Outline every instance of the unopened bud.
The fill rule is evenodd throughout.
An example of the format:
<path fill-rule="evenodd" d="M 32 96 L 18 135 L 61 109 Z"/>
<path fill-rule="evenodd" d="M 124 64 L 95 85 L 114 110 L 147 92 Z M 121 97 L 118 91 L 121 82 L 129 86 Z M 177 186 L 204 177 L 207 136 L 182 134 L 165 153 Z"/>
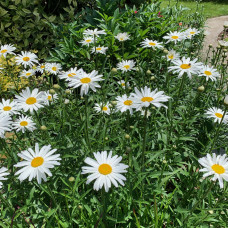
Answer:
<path fill-rule="evenodd" d="M 168 162 L 165 160 L 163 160 L 163 163 L 166 164 Z"/>
<path fill-rule="evenodd" d="M 168 54 L 168 50 L 166 48 L 165 50 L 164 48 L 163 53 Z"/>
<path fill-rule="evenodd" d="M 40 127 L 40 130 L 45 131 L 47 130 L 47 127 L 43 125 Z"/>
<path fill-rule="evenodd" d="M 155 80 L 155 77 L 153 76 L 152 75 L 151 80 Z"/>
<path fill-rule="evenodd" d="M 134 129 L 134 126 L 130 126 L 131 129 Z"/>
<path fill-rule="evenodd" d="M 51 94 L 55 94 L 55 90 L 54 89 L 50 89 L 49 92 Z"/>
<path fill-rule="evenodd" d="M 55 84 L 54 83 L 53 88 L 58 89 L 61 87 L 57 84 Z"/>
<path fill-rule="evenodd" d="M 130 147 L 126 147 L 126 152 L 128 153 L 132 151 L 132 148 Z"/>
<path fill-rule="evenodd" d="M 84 97 L 80 97 L 81 100 L 84 100 Z"/>
<path fill-rule="evenodd" d="M 228 95 L 226 95 L 226 97 L 224 99 L 224 105 L 228 106 Z"/>
<path fill-rule="evenodd" d="M 202 92 L 206 89 L 205 88 L 202 84 L 202 86 L 198 87 L 198 91 L 201 92 Z"/>
<path fill-rule="evenodd" d="M 112 108 L 114 106 L 111 104 L 109 104 L 109 108 Z"/>
<path fill-rule="evenodd" d="M 147 75 L 151 75 L 153 73 L 149 70 L 147 70 L 146 73 Z"/>
<path fill-rule="evenodd" d="M 113 73 L 117 73 L 117 69 L 116 68 L 112 68 L 111 72 Z"/>
<path fill-rule="evenodd" d="M 71 90 L 67 89 L 65 91 L 66 94 L 71 94 Z"/>
<path fill-rule="evenodd" d="M 125 134 L 125 139 L 130 139 L 130 135 L 129 134 Z"/>
<path fill-rule="evenodd" d="M 69 180 L 71 182 L 75 181 L 75 178 L 74 177 L 70 177 Z"/>
<path fill-rule="evenodd" d="M 105 137 L 106 142 L 109 138 L 107 137 Z"/>
<path fill-rule="evenodd" d="M 64 104 L 68 104 L 70 102 L 69 99 L 65 99 Z"/>
<path fill-rule="evenodd" d="M 209 46 L 211 49 L 213 45 L 211 44 L 209 44 Z"/>
<path fill-rule="evenodd" d="M 138 73 L 139 69 L 137 66 L 135 69 Z"/>
<path fill-rule="evenodd" d="M 117 101 L 111 101 L 112 105 L 117 105 Z"/>

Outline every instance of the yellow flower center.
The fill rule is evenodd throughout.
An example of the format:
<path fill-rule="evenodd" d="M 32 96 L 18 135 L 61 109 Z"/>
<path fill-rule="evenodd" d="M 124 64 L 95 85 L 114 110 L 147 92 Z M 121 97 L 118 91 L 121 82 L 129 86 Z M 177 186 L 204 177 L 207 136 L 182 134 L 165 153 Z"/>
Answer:
<path fill-rule="evenodd" d="M 189 33 L 192 34 L 192 35 L 196 33 L 193 31 Z"/>
<path fill-rule="evenodd" d="M 38 167 L 42 165 L 44 161 L 43 157 L 38 157 L 34 158 L 31 162 L 31 166 L 34 168 Z"/>
<path fill-rule="evenodd" d="M 125 65 L 124 67 L 125 69 L 129 69 L 130 67 L 130 65 Z"/>
<path fill-rule="evenodd" d="M 125 39 L 122 37 L 119 39 L 122 41 Z"/>
<path fill-rule="evenodd" d="M 32 74 L 30 73 L 26 73 L 26 76 L 30 76 Z"/>
<path fill-rule="evenodd" d="M 10 106 L 6 106 L 2 109 L 5 111 L 10 111 L 12 108 Z"/>
<path fill-rule="evenodd" d="M 149 45 L 154 46 L 157 44 L 153 42 L 149 42 Z"/>
<path fill-rule="evenodd" d="M 20 125 L 24 127 L 28 125 L 28 122 L 26 121 L 22 121 L 21 120 Z"/>
<path fill-rule="evenodd" d="M 24 56 L 23 61 L 27 61 L 26 62 L 30 60 L 30 58 L 29 57 L 25 57 Z"/>
<path fill-rule="evenodd" d="M 68 77 L 73 77 L 77 74 L 73 73 L 70 73 L 69 72 Z"/>
<path fill-rule="evenodd" d="M 222 118 L 223 116 L 223 115 L 219 113 L 215 113 L 215 116 L 219 118 Z"/>
<path fill-rule="evenodd" d="M 1 49 L 1 53 L 3 53 L 7 52 L 7 49 L 3 49 L 2 51 Z"/>
<path fill-rule="evenodd" d="M 40 68 L 43 69 L 45 68 L 45 65 L 41 65 Z"/>
<path fill-rule="evenodd" d="M 50 95 L 48 95 L 48 100 L 52 100 L 52 96 Z"/>
<path fill-rule="evenodd" d="M 170 38 L 174 39 L 178 39 L 180 37 L 178 36 L 173 36 Z"/>
<path fill-rule="evenodd" d="M 90 39 L 84 40 L 88 43 L 92 41 L 91 39 Z"/>
<path fill-rule="evenodd" d="M 30 97 L 26 100 L 26 104 L 31 105 L 36 103 L 37 101 L 35 97 Z"/>
<path fill-rule="evenodd" d="M 111 173 L 112 171 L 112 167 L 108 164 L 103 163 L 105 164 L 101 164 L 98 169 L 98 170 L 100 174 L 107 175 Z"/>
<path fill-rule="evenodd" d="M 182 64 L 180 67 L 183 69 L 187 69 L 191 68 L 191 65 L 189 64 Z"/>
<path fill-rule="evenodd" d="M 124 105 L 130 106 L 131 105 L 132 105 L 133 102 L 130 100 L 126 100 L 125 102 L 124 100 Z"/>
<path fill-rule="evenodd" d="M 124 88 L 125 84 L 125 83 L 121 83 L 121 84 Z"/>
<path fill-rule="evenodd" d="M 225 171 L 224 167 L 220 165 L 216 164 L 215 164 L 212 166 L 211 167 L 215 173 L 219 174 L 223 174 Z"/>
<path fill-rule="evenodd" d="M 57 70 L 57 67 L 52 67 L 52 70 L 55 71 Z"/>
<path fill-rule="evenodd" d="M 209 71 L 205 71 L 204 74 L 208 75 L 206 76 L 211 76 L 213 74 Z"/>
<path fill-rule="evenodd" d="M 154 100 L 152 97 L 144 97 L 140 100 L 143 102 L 150 102 Z"/>
<path fill-rule="evenodd" d="M 172 54 L 170 55 L 168 55 L 169 60 L 170 59 L 173 59 L 174 57 L 174 55 Z"/>
<path fill-rule="evenodd" d="M 101 109 L 104 111 L 107 111 L 108 110 L 107 106 L 105 106 Z"/>
<path fill-rule="evenodd" d="M 87 77 L 80 79 L 81 83 L 85 83 L 83 84 L 87 83 L 90 83 L 91 81 L 91 79 Z"/>
<path fill-rule="evenodd" d="M 95 49 L 99 51 L 102 49 L 99 47 L 97 48 Z"/>

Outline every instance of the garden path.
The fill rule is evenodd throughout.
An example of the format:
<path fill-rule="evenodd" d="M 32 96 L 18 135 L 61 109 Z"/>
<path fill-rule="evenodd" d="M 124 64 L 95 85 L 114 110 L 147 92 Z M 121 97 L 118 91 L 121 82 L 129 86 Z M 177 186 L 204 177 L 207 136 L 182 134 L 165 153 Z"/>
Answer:
<path fill-rule="evenodd" d="M 223 25 L 225 21 L 228 21 L 228 15 L 226 16 L 222 16 L 213 18 L 209 18 L 206 22 L 205 27 L 205 34 L 206 36 L 204 40 L 203 53 L 203 59 L 205 59 L 209 44 L 213 44 L 212 45 L 214 49 L 218 44 L 218 40 L 217 42 L 218 36 L 223 30 Z"/>

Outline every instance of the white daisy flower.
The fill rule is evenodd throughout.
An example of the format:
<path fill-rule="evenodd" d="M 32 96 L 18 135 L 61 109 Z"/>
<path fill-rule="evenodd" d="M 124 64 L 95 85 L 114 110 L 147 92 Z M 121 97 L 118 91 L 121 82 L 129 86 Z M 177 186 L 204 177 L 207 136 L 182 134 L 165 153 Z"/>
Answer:
<path fill-rule="evenodd" d="M 96 92 L 96 88 L 100 88 L 101 86 L 96 82 L 101 81 L 105 79 L 102 79 L 102 75 L 97 75 L 98 73 L 99 72 L 94 70 L 90 73 L 88 74 L 85 72 L 81 72 L 83 73 L 76 78 L 72 78 L 72 80 L 67 84 L 71 87 L 76 88 L 80 86 L 81 86 L 81 88 L 80 95 L 83 96 L 83 94 L 87 94 L 90 88 L 95 92 Z"/>
<path fill-rule="evenodd" d="M 188 73 L 187 74 L 190 80 L 192 78 L 192 74 L 198 74 L 199 72 L 202 68 L 202 63 L 200 62 L 197 63 L 197 58 L 191 61 L 190 58 L 188 58 L 182 57 L 182 59 L 178 59 L 171 62 L 176 66 L 172 66 L 168 67 L 169 70 L 167 71 L 173 71 L 173 73 L 179 73 L 178 78 L 182 77 L 184 73 Z"/>
<path fill-rule="evenodd" d="M 2 102 L 0 104 L 0 116 L 1 114 L 5 115 L 9 115 L 10 116 L 14 114 L 18 114 L 18 106 L 16 101 L 10 101 L 10 99 L 6 100 L 2 99 Z"/>
<path fill-rule="evenodd" d="M 81 69 L 77 70 L 77 67 L 73 68 L 72 68 L 66 72 L 62 72 L 57 76 L 61 79 L 65 79 L 66 81 L 70 81 L 74 78 L 76 78 L 83 73 L 83 70 Z"/>
<path fill-rule="evenodd" d="M 53 176 L 49 169 L 54 167 L 56 165 L 60 165 L 59 161 L 57 160 L 61 160 L 60 155 L 61 154 L 53 154 L 58 150 L 56 149 L 51 150 L 51 145 L 43 146 L 40 150 L 37 142 L 35 145 L 35 150 L 31 149 L 33 148 L 28 148 L 28 150 L 22 151 L 17 155 L 20 157 L 24 160 L 13 166 L 18 167 L 23 167 L 14 174 L 17 175 L 19 174 L 18 180 L 22 181 L 28 178 L 30 182 L 33 178 L 37 178 L 38 185 L 39 184 L 41 184 L 42 180 L 47 181 L 46 174 L 49 176 Z"/>
<path fill-rule="evenodd" d="M 135 89 L 135 93 L 132 93 L 133 108 L 136 108 L 137 111 L 142 109 L 142 107 L 149 107 L 150 104 L 152 104 L 158 108 L 163 106 L 163 107 L 167 108 L 168 107 L 159 102 L 167 102 L 170 97 L 162 94 L 164 94 L 164 91 L 158 91 L 158 93 L 156 88 L 154 91 L 150 91 L 152 90 L 146 86 L 143 88 L 145 89 L 141 88 L 141 91 L 139 91 L 136 87 Z"/>
<path fill-rule="evenodd" d="M 95 53 L 96 54 L 97 53 L 106 54 L 106 52 L 108 48 L 108 47 L 99 46 L 97 47 L 93 47 L 91 51 L 91 53 Z"/>
<path fill-rule="evenodd" d="M 130 95 L 129 97 L 125 94 L 121 96 L 118 96 L 116 99 L 117 103 L 116 107 L 119 111 L 124 112 L 128 110 L 129 110 L 129 111 L 132 116 L 133 112 L 133 99 Z"/>
<path fill-rule="evenodd" d="M 78 42 L 81 43 L 83 45 L 89 46 L 89 45 L 94 43 L 94 37 L 90 36 L 86 36 L 88 37 L 84 37 L 82 41 Z M 95 37 L 95 43 L 97 39 Z"/>
<path fill-rule="evenodd" d="M 43 107 L 42 103 L 44 102 L 42 96 L 42 92 L 38 92 L 38 89 L 36 88 L 31 92 L 29 88 L 27 87 L 26 89 L 22 91 L 19 95 L 15 95 L 17 103 L 18 103 L 18 107 L 19 109 L 23 109 L 25 112 L 29 110 L 31 112 L 33 112 L 33 110 L 37 111 L 39 108 Z"/>
<path fill-rule="evenodd" d="M 11 54 L 15 55 L 15 53 L 13 51 L 16 49 L 13 45 L 9 44 L 7 45 L 2 45 L 0 49 L 0 57 L 3 55 L 5 58 L 7 54 Z"/>
<path fill-rule="evenodd" d="M 128 81 L 126 84 L 124 80 L 121 80 L 117 82 L 120 86 L 121 84 L 121 87 L 125 88 L 126 86 L 129 87 L 130 85 Z"/>
<path fill-rule="evenodd" d="M 226 48 L 224 47 L 228 47 L 228 41 L 220 40 L 218 40 L 218 42 L 220 46 Z"/>
<path fill-rule="evenodd" d="M 196 35 L 200 33 L 200 31 L 195 28 L 190 28 L 188 29 L 184 32 L 186 37 L 190 39 Z"/>
<path fill-rule="evenodd" d="M 223 119 L 223 124 L 224 122 L 225 124 L 228 120 L 228 117 L 227 113 L 224 117 L 224 119 L 223 116 L 224 115 L 224 111 L 221 110 L 221 109 L 214 107 L 212 108 L 211 108 L 208 110 L 207 111 L 205 114 L 207 115 L 207 118 L 214 118 L 214 122 L 216 122 L 220 123 L 222 119 L 222 117 Z"/>
<path fill-rule="evenodd" d="M 11 123 L 12 125 L 11 117 L 7 115 L 1 114 L 0 115 L 0 138 L 4 138 L 4 135 L 6 131 L 10 131 L 11 129 Z"/>
<path fill-rule="evenodd" d="M 114 37 L 121 42 L 125 41 L 130 39 L 130 36 L 125 32 L 123 33 L 119 33 Z"/>
<path fill-rule="evenodd" d="M 98 36 L 102 34 L 106 34 L 107 33 L 103 30 L 98 30 L 97 28 L 93 30 L 87 29 L 83 32 L 83 35 L 88 36 Z"/>
<path fill-rule="evenodd" d="M 26 116 L 22 115 L 22 116 L 15 120 L 12 124 L 13 127 L 17 132 L 22 131 L 22 133 L 25 133 L 26 130 L 31 131 L 31 132 L 35 130 L 36 129 L 36 125 L 33 121 L 31 117 Z"/>
<path fill-rule="evenodd" d="M 60 71 L 62 69 L 60 64 L 58 63 L 46 63 L 45 70 L 52 74 L 57 75 Z"/>
<path fill-rule="evenodd" d="M 178 59 L 179 59 L 180 56 L 179 53 L 178 53 L 172 49 L 173 50 L 169 50 L 166 56 L 168 61 L 174 61 Z"/>
<path fill-rule="evenodd" d="M 165 43 L 174 42 L 176 45 L 177 41 L 181 41 L 185 39 L 186 38 L 184 34 L 184 33 L 179 32 L 175 31 L 173 32 L 169 32 L 165 37 L 164 35 L 163 39 L 167 39 L 167 42 Z"/>
<path fill-rule="evenodd" d="M 123 72 L 132 71 L 130 70 L 135 70 L 134 65 L 135 67 L 135 62 L 132 60 L 123 60 L 123 61 L 117 64 L 117 69 L 121 70 Z"/>
<path fill-rule="evenodd" d="M 147 37 L 145 40 L 141 42 L 141 46 L 144 48 L 148 48 L 147 47 L 155 49 L 156 48 L 160 49 L 164 47 L 161 45 L 162 44 L 158 42 L 153 40 L 149 40 Z"/>
<path fill-rule="evenodd" d="M 31 69 L 27 70 L 24 70 L 21 72 L 19 77 L 23 77 L 28 78 L 31 76 L 35 75 L 35 70 Z"/>
<path fill-rule="evenodd" d="M 100 113 L 98 112 L 107 113 L 105 114 L 110 115 L 111 110 L 110 109 L 109 104 L 110 106 L 109 102 L 105 104 L 99 103 L 100 104 L 96 103 L 94 108 L 96 111 L 96 112 Z"/>
<path fill-rule="evenodd" d="M 226 181 L 228 181 L 228 159 L 225 154 L 221 156 L 221 155 L 216 156 L 216 155 L 214 152 L 212 155 L 208 154 L 204 157 L 199 159 L 198 162 L 205 168 L 198 170 L 201 172 L 206 172 L 203 176 L 203 177 L 207 177 L 213 175 L 215 176 L 211 179 L 214 181 L 215 181 L 218 179 L 220 187 L 221 188 L 223 188 L 223 179 Z"/>
<path fill-rule="evenodd" d="M 58 95 L 56 94 L 50 94 L 49 91 L 49 89 L 47 92 L 43 92 L 42 95 L 44 105 L 49 105 L 54 101 L 58 99 Z"/>
<path fill-rule="evenodd" d="M 45 70 L 46 65 L 47 64 L 43 63 L 41 64 L 40 64 L 36 67 L 35 72 L 40 72 L 42 75 Z"/>
<path fill-rule="evenodd" d="M 199 73 L 198 77 L 199 76 L 203 76 L 206 77 L 206 81 L 210 80 L 209 79 L 213 81 L 216 81 L 218 77 L 219 78 L 222 76 L 218 73 L 217 69 L 214 68 L 207 65 L 208 66 L 203 66 L 203 67 Z"/>
<path fill-rule="evenodd" d="M 107 156 L 107 151 L 103 151 L 101 152 L 93 153 L 96 160 L 92 159 L 88 157 L 85 159 L 85 163 L 91 166 L 83 166 L 82 169 L 82 174 L 92 173 L 87 177 L 87 181 L 86 184 L 88 184 L 94 180 L 96 179 L 93 188 L 98 191 L 100 189 L 104 186 L 106 192 L 108 192 L 112 182 L 115 187 L 118 187 L 118 181 L 123 187 L 124 185 L 124 181 L 127 179 L 120 173 L 127 173 L 126 169 L 129 166 L 119 162 L 123 159 L 122 158 L 121 156 L 119 157 L 116 155 L 112 157 L 112 150 Z"/>
<path fill-rule="evenodd" d="M 22 54 L 17 56 L 16 58 L 15 56 L 16 63 L 17 65 L 21 64 L 25 67 L 30 66 L 28 67 L 32 67 L 35 63 L 38 63 L 37 57 L 38 58 L 34 53 L 25 51 L 24 53 L 23 51 L 21 52 Z"/>
<path fill-rule="evenodd" d="M 0 190 L 2 187 L 3 183 L 1 182 L 2 180 L 6 180 L 9 178 L 4 177 L 10 174 L 9 173 L 5 171 L 8 171 L 8 169 L 4 167 L 2 167 L 1 169 L 0 167 Z"/>

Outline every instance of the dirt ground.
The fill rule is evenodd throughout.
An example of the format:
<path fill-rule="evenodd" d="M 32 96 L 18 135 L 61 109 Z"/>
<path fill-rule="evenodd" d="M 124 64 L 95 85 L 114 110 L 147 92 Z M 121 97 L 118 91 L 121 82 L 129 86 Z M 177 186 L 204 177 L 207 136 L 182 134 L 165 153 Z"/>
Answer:
<path fill-rule="evenodd" d="M 218 43 L 218 38 L 219 34 L 224 30 L 223 25 L 225 21 L 228 21 L 228 15 L 226 16 L 222 16 L 214 18 L 211 18 L 206 21 L 205 28 L 205 34 L 206 36 L 204 42 L 203 53 L 202 58 L 205 59 L 209 44 L 213 44 L 212 45 L 214 48 L 217 47 Z"/>

